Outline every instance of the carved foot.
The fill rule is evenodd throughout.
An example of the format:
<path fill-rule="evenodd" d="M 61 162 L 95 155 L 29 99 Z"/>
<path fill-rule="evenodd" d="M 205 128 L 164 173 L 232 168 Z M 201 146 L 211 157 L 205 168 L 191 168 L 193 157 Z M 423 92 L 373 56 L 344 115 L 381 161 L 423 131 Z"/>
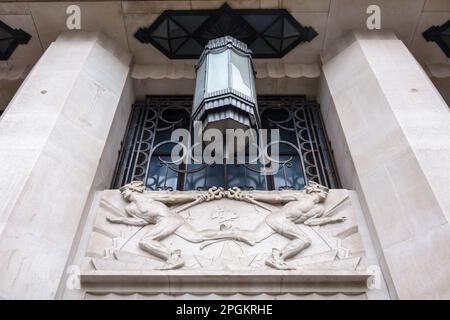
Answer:
<path fill-rule="evenodd" d="M 160 268 L 158 269 L 163 270 L 172 270 L 180 268 L 184 265 L 184 261 L 181 257 L 181 250 L 175 250 L 171 252 L 171 255 L 164 265 Z"/>
<path fill-rule="evenodd" d="M 288 266 L 284 260 L 281 256 L 281 252 L 279 249 L 273 248 L 272 250 L 272 254 L 266 261 L 266 265 L 275 269 L 282 270 L 293 270 L 294 268 Z"/>

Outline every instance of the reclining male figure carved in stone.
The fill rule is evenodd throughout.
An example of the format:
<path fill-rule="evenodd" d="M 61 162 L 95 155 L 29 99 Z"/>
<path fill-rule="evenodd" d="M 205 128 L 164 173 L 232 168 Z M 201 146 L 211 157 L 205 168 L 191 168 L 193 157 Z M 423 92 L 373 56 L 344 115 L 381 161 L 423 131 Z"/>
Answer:
<path fill-rule="evenodd" d="M 234 229 L 236 238 L 245 239 L 246 242 L 252 245 L 262 241 L 275 233 L 277 233 L 292 240 L 282 249 L 273 248 L 272 254 L 266 261 L 267 265 L 276 269 L 291 269 L 287 264 L 285 260 L 295 256 L 311 245 L 311 240 L 296 224 L 303 224 L 309 226 L 316 226 L 330 223 L 343 222 L 346 217 L 330 217 L 328 214 L 348 198 L 342 200 L 327 212 L 325 212 L 323 202 L 326 200 L 329 189 L 317 183 L 310 181 L 305 187 L 301 194 L 281 191 L 277 195 L 262 193 L 253 193 L 243 192 L 236 188 L 233 188 L 228 191 L 230 193 L 229 197 L 238 199 L 256 204 L 261 206 L 270 212 L 265 218 L 263 222 L 257 226 L 254 230 L 246 230 Z M 277 210 L 273 210 L 257 203 L 260 201 L 275 204 L 285 204 Z"/>
<path fill-rule="evenodd" d="M 121 196 L 130 204 L 126 204 L 125 211 L 128 216 L 116 217 L 118 216 L 107 216 L 108 220 L 113 223 L 118 223 L 136 226 L 141 226 L 154 225 L 144 236 L 139 243 L 140 248 L 166 261 L 165 265 L 160 269 L 166 270 L 171 269 L 176 269 L 182 267 L 184 263 L 180 250 L 170 250 L 159 241 L 173 234 L 177 235 L 189 242 L 197 243 L 209 240 L 226 239 L 230 239 L 247 242 L 246 238 L 242 238 L 230 230 L 208 230 L 197 230 L 184 219 L 179 213 L 184 210 L 195 205 L 203 202 L 221 199 L 224 195 L 223 189 L 215 187 L 209 189 L 207 193 L 199 194 L 186 193 L 173 196 L 167 193 L 148 193 L 144 194 L 145 187 L 142 181 L 134 181 L 120 188 Z M 187 204 L 174 210 L 168 207 L 166 203 L 173 205 L 187 203 Z"/>
<path fill-rule="evenodd" d="M 167 261 L 161 269 L 176 269 L 184 265 L 180 250 L 170 250 L 159 242 L 170 235 L 175 234 L 189 242 L 198 243 L 206 241 L 227 239 L 241 241 L 253 246 L 276 233 L 292 240 L 282 249 L 273 248 L 272 254 L 266 261 L 267 266 L 277 269 L 290 269 L 285 260 L 294 257 L 311 244 L 311 240 L 296 224 L 302 223 L 308 226 L 314 226 L 345 221 L 345 217 L 329 217 L 328 215 L 339 203 L 326 213 L 323 204 L 328 194 L 329 189 L 314 182 L 309 182 L 301 193 L 297 193 L 282 191 L 276 194 L 243 192 L 238 188 L 232 188 L 226 191 L 221 188 L 211 187 L 207 193 L 199 194 L 185 193 L 172 196 L 167 193 L 160 193 L 144 194 L 145 188 L 144 184 L 138 180 L 123 186 L 120 190 L 122 197 L 129 203 L 125 208 L 128 217 L 107 216 L 109 222 L 138 226 L 155 225 L 144 236 L 139 243 L 140 248 Z M 265 218 L 263 222 L 253 230 L 245 230 L 236 228 L 215 230 L 211 229 L 197 230 L 178 213 L 205 201 L 219 200 L 224 197 L 235 200 L 249 202 L 264 208 L 270 212 Z M 271 209 L 261 203 L 284 204 L 280 209 Z M 170 208 L 165 204 L 181 204 L 188 203 L 174 210 Z"/>

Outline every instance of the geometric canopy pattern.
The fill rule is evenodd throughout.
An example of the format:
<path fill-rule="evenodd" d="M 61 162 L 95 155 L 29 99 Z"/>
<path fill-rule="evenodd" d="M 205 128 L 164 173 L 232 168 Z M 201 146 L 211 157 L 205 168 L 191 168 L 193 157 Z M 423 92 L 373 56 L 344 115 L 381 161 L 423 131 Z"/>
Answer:
<path fill-rule="evenodd" d="M 433 26 L 426 30 L 423 34 L 424 38 L 428 41 L 436 42 L 436 43 L 446 55 L 449 59 L 450 57 L 450 21 L 449 19 L 446 23 L 441 26 Z"/>
<path fill-rule="evenodd" d="M 8 60 L 19 44 L 27 44 L 31 38 L 31 35 L 20 29 L 14 29 L 10 27 L 0 20 L 0 60 Z"/>
<path fill-rule="evenodd" d="M 227 3 L 217 10 L 170 10 L 163 12 L 151 26 L 140 28 L 134 35 L 141 43 L 150 43 L 171 59 L 198 59 L 209 40 L 228 35 L 246 43 L 252 51 L 253 58 L 281 58 L 300 43 L 310 41 L 317 36 L 317 32 L 312 28 L 303 26 L 284 9 L 232 9 Z"/>

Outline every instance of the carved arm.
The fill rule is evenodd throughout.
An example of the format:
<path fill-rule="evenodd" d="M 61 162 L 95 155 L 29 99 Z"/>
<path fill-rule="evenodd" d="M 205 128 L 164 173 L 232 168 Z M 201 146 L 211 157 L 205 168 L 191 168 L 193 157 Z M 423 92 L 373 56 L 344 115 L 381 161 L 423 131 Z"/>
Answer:
<path fill-rule="evenodd" d="M 144 226 L 149 224 L 150 223 L 145 220 L 140 218 L 122 217 L 106 216 L 107 220 L 113 223 L 123 224 L 135 226 Z"/>
<path fill-rule="evenodd" d="M 242 191 L 243 194 L 253 199 L 254 200 L 263 202 L 271 204 L 285 204 L 292 201 L 297 201 L 299 197 L 299 195 L 293 194 L 295 193 L 289 191 L 285 191 L 271 192 L 271 193 L 255 191 L 250 192 L 246 191 Z M 298 193 L 300 192 L 295 192 Z"/>
<path fill-rule="evenodd" d="M 151 199 L 155 201 L 161 202 L 167 205 L 171 205 L 187 203 L 196 200 L 198 196 L 197 192 L 176 192 L 171 193 L 163 192 L 147 192 L 149 193 L 145 193 L 143 197 L 145 197 Z"/>
<path fill-rule="evenodd" d="M 158 201 L 170 205 L 182 204 L 192 202 L 200 203 L 206 201 L 210 201 L 216 199 L 220 199 L 224 196 L 224 192 L 222 188 L 212 187 L 207 191 L 201 192 L 195 191 L 173 192 L 148 192 L 144 194 L 144 197 L 147 197 L 155 201 Z"/>
<path fill-rule="evenodd" d="M 323 225 L 330 223 L 336 223 L 345 221 L 347 219 L 344 217 L 331 217 L 319 218 L 315 216 L 304 221 L 304 225 L 310 226 L 314 226 Z"/>

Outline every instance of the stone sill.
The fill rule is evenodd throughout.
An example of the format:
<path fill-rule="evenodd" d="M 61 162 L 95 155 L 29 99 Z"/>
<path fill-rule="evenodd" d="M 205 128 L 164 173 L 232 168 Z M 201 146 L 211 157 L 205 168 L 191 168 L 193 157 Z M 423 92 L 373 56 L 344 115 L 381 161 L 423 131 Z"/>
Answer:
<path fill-rule="evenodd" d="M 309 293 L 313 292 L 330 293 L 362 293 L 367 291 L 367 281 L 371 275 L 365 271 L 303 271 L 294 270 L 284 271 L 240 271 L 236 272 L 230 271 L 185 271 L 181 270 L 159 271 L 97 271 L 85 272 L 80 276 L 82 287 L 89 292 L 135 292 L 176 294 L 187 293 L 215 293 L 219 294 L 242 293 L 273 293 L 277 294 L 290 293 Z"/>

